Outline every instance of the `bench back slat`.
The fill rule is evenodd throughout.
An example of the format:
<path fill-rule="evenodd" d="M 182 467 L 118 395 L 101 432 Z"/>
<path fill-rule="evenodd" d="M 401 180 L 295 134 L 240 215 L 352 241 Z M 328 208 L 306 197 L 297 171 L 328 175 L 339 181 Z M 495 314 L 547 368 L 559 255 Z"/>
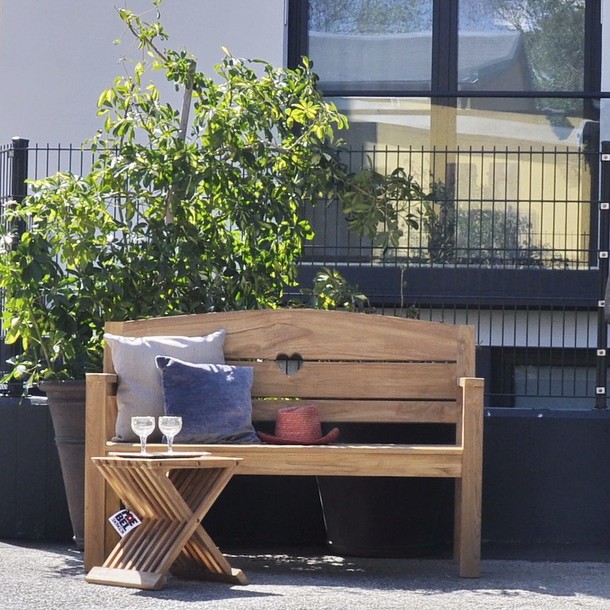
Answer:
<path fill-rule="evenodd" d="M 402 398 L 455 399 L 457 390 L 455 363 L 417 363 L 371 362 L 362 363 L 350 362 L 331 362 L 309 361 L 303 362 L 300 370 L 288 375 L 279 369 L 275 361 L 250 362 L 254 369 L 254 381 L 252 392 L 255 397 L 322 398 L 376 398 L 383 399 Z"/>
<path fill-rule="evenodd" d="M 222 312 L 110 323 L 106 326 L 110 332 L 129 336 L 164 335 L 178 335 L 195 336 L 209 333 L 224 327 L 230 330 L 225 343 L 226 359 L 274 359 L 280 354 L 291 356 L 297 354 L 307 360 L 361 360 L 364 352 L 367 360 L 386 360 L 390 358 L 400 361 L 412 360 L 453 361 L 460 359 L 460 326 L 368 314 L 365 325 L 359 317 L 348 312 L 293 309 Z"/>
<path fill-rule="evenodd" d="M 459 420 L 461 413 L 455 401 L 385 400 L 322 400 L 317 399 L 306 402 L 318 406 L 322 422 L 349 423 L 433 423 L 456 424 Z M 253 399 L 253 422 L 275 422 L 277 410 L 291 403 L 281 400 L 269 400 Z"/>

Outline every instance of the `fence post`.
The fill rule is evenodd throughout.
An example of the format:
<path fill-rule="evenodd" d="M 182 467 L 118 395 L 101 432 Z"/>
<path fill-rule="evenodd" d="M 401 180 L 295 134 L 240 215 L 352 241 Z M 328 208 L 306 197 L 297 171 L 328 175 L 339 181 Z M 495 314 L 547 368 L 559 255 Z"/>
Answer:
<path fill-rule="evenodd" d="M 607 358 L 608 336 L 608 325 L 605 319 L 605 289 L 608 278 L 609 264 L 610 232 L 610 141 L 602 141 L 601 146 L 600 179 L 599 215 L 598 259 L 599 273 L 598 329 L 597 358 L 596 393 L 595 409 L 607 409 Z"/>
<path fill-rule="evenodd" d="M 28 177 L 28 154 L 29 140 L 23 138 L 16 137 L 12 138 L 11 163 L 11 194 L 10 199 L 14 202 L 13 205 L 21 203 L 27 194 L 27 186 L 26 181 Z M 12 381 L 7 384 L 8 394 L 12 396 L 20 396 L 23 392 L 23 383 L 19 381 Z M 7 358 L 11 358 L 18 354 L 21 349 L 19 344 L 5 345 L 5 354 Z M 19 235 L 26 229 L 21 222 L 19 225 L 13 228 Z"/>
<path fill-rule="evenodd" d="M 26 181 L 28 177 L 28 160 L 29 140 L 17 137 L 12 138 L 12 152 L 11 156 L 12 160 L 11 185 L 11 199 L 17 203 L 21 203 L 27 194 L 27 186 Z M 20 234 L 25 227 L 15 227 Z"/>
<path fill-rule="evenodd" d="M 12 180 L 12 198 L 20 203 L 27 194 L 26 182 L 28 175 L 28 154 L 29 140 L 24 138 L 14 137 L 12 140 L 13 157 Z"/>

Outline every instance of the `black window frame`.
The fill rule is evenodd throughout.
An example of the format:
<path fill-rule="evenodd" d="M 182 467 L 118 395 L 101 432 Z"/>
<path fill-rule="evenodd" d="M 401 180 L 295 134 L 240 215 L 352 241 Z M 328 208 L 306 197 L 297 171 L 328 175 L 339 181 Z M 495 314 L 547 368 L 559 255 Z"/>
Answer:
<path fill-rule="evenodd" d="M 431 87 L 427 90 L 395 89 L 390 90 L 366 89 L 334 91 L 330 89 L 322 91 L 326 97 L 360 97 L 382 96 L 393 97 L 431 97 L 435 102 L 454 105 L 459 98 L 483 97 L 500 98 L 564 98 L 581 99 L 585 101 L 583 118 L 594 119 L 599 116 L 599 98 L 610 98 L 610 93 L 601 91 L 601 8 L 599 0 L 586 0 L 585 8 L 584 57 L 584 79 L 582 91 L 500 91 L 496 90 L 460 91 L 458 87 L 457 74 L 459 0 L 433 0 L 432 64 Z M 287 63 L 290 68 L 296 67 L 303 56 L 308 56 L 308 18 L 309 0 L 288 0 L 288 42 Z"/>
<path fill-rule="evenodd" d="M 321 89 L 325 97 L 424 97 L 430 99 L 433 106 L 455 106 L 461 98 L 485 97 L 490 98 L 570 98 L 583 100 L 583 118 L 592 122 L 599 121 L 599 102 L 601 98 L 610 98 L 610 92 L 601 91 L 601 8 L 599 0 L 586 0 L 585 8 L 584 57 L 583 91 L 537 91 L 459 90 L 458 71 L 459 0 L 433 0 L 432 72 L 430 89 L 417 91 L 411 89 L 395 90 L 364 89 L 335 91 Z M 308 22 L 309 0 L 288 0 L 288 67 L 296 67 L 304 56 L 308 56 Z M 599 212 L 597 202 L 601 199 L 598 191 L 599 177 L 599 134 L 594 130 L 591 134 L 586 134 L 589 143 L 585 151 L 592 175 L 591 209 L 589 234 L 590 272 L 597 263 Z M 588 300 L 597 299 L 597 290 L 583 295 L 582 286 L 575 283 L 573 297 L 578 299 L 583 296 Z M 592 288 L 588 270 L 580 270 L 580 276 L 587 289 Z M 379 277 L 380 270 L 376 269 L 372 276 Z M 503 273 L 495 268 L 494 273 Z M 532 276 L 537 274 L 531 269 Z M 490 295 L 492 301 L 496 295 Z M 457 270 L 462 275 L 464 270 Z"/>

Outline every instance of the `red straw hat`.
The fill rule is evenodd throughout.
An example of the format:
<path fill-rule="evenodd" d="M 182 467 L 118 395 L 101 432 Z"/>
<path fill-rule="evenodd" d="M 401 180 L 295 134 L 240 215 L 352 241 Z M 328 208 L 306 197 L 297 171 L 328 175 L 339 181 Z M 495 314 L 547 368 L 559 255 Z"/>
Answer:
<path fill-rule="evenodd" d="M 277 415 L 274 436 L 263 432 L 256 432 L 262 441 L 274 444 L 301 444 L 306 445 L 327 444 L 336 440 L 339 435 L 339 428 L 334 428 L 324 436 L 322 433 L 319 412 L 316 406 L 311 405 L 295 406 L 279 409 Z"/>

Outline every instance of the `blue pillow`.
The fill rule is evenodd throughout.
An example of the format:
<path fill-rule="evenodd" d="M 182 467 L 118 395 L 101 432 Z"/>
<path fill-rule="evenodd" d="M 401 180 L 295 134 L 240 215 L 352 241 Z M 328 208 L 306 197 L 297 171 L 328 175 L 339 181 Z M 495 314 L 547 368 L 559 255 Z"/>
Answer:
<path fill-rule="evenodd" d="M 183 421 L 182 430 L 175 438 L 175 443 L 260 443 L 252 424 L 252 414 L 251 391 L 253 376 L 253 367 L 218 364 L 196 364 L 165 356 L 156 356 L 156 365 L 161 370 L 164 401 L 164 411 L 166 415 L 181 416 Z"/>

